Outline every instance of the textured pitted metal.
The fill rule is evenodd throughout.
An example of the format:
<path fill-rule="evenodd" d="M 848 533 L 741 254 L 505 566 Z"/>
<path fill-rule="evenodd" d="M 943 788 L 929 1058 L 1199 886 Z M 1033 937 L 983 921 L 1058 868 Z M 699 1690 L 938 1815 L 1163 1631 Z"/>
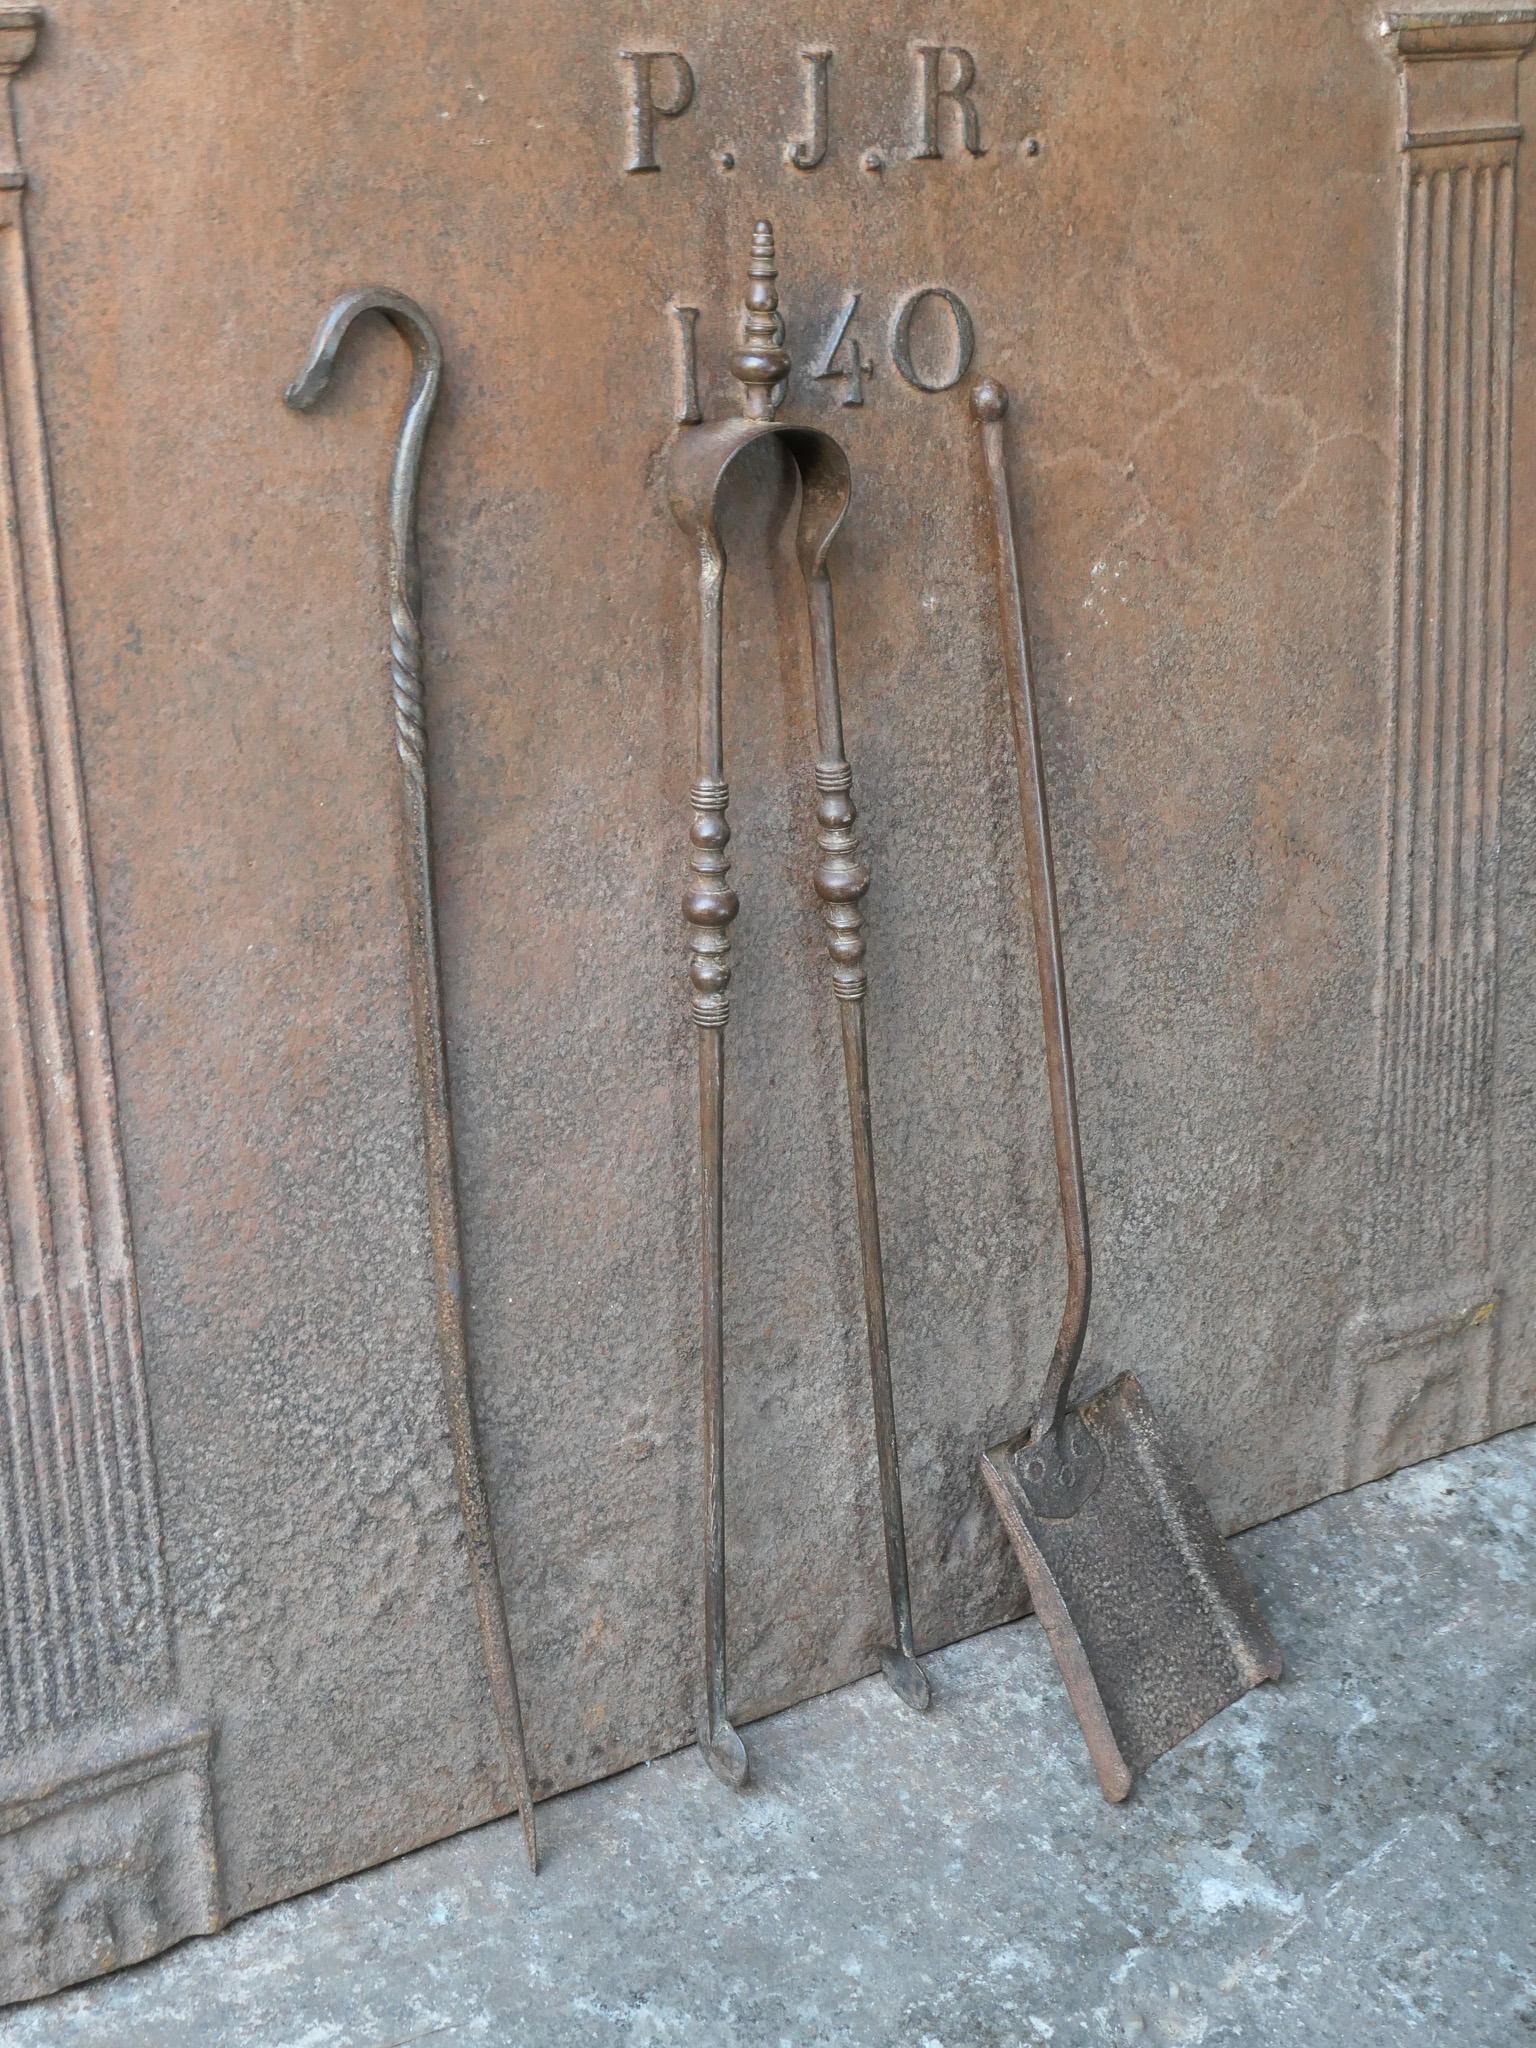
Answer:
<path fill-rule="evenodd" d="M 1282 1659 L 1250 1589 L 1204 1502 L 1178 1465 L 1136 1378 L 1128 1372 L 1068 1415 L 1068 1440 L 1078 1437 L 1077 1457 L 1094 1475 L 1088 1488 L 1053 1499 L 1031 1480 L 1037 1452 L 1029 1434 L 991 1448 L 982 1459 L 982 1473 L 1025 1571 L 1032 1604 L 1046 1631 L 1107 1799 L 1127 1797 L 1137 1773 L 1254 1685 L 1281 1674 Z"/>

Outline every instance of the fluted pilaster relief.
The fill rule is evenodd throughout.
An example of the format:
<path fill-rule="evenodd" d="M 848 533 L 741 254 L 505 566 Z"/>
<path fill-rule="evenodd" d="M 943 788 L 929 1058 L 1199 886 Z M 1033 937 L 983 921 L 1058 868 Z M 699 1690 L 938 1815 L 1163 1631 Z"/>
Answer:
<path fill-rule="evenodd" d="M 1346 1334 L 1354 1412 L 1346 1477 L 1358 1480 L 1480 1433 L 1492 1416 L 1497 1350 L 1497 1293 L 1489 1271 L 1501 805 L 1505 752 L 1516 151 L 1520 143 L 1516 64 L 1536 33 L 1536 9 L 1395 14 L 1382 25 L 1399 64 L 1403 96 L 1395 565 L 1391 673 L 1387 701 L 1384 889 L 1376 1012 L 1375 1173 L 1368 1246 L 1370 1302 Z"/>
<path fill-rule="evenodd" d="M 0 1187 L 0 1751 L 83 1720 L 139 1692 L 152 1695 L 169 1680 L 169 1642 L 156 1483 L 149 1431 L 135 1274 L 126 1200 L 24 237 L 24 186 L 10 119 L 10 80 L 34 49 L 40 17 L 34 9 L 0 12 L 0 77 L 4 81 L 0 179 Z"/>
<path fill-rule="evenodd" d="M 140 1323 L 24 233 L 25 178 L 16 150 L 10 83 L 37 43 L 40 9 L 0 9 L 0 2004 L 132 1961 L 218 1923 L 220 1906 L 211 1792 L 212 1730 L 178 1714 Z"/>

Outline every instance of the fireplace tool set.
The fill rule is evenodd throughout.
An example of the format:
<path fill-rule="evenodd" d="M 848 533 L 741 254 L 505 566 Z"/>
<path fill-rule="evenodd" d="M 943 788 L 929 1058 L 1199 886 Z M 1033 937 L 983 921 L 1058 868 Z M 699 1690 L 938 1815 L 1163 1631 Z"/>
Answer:
<path fill-rule="evenodd" d="M 1056 1343 L 1028 1428 L 980 1455 L 981 1475 L 1013 1543 L 1107 1799 L 1124 1799 L 1137 1772 L 1282 1664 L 1256 1603 L 1201 1498 L 1180 1468 L 1135 1376 L 1127 1372 L 1075 1407 L 1070 1397 L 1086 1334 L 1091 1285 L 1088 1218 L 1041 738 L 1004 437 L 1008 393 L 988 378 L 971 389 L 996 557 L 1002 647 L 1015 748 L 1067 1273 L 1067 1298 Z M 773 228 L 763 220 L 753 231 L 741 344 L 728 363 L 742 394 L 741 415 L 678 428 L 668 453 L 668 495 L 674 517 L 696 553 L 697 715 L 685 914 L 698 1059 L 700 1310 L 704 1463 L 702 1667 L 696 1735 L 710 1768 L 732 1787 L 747 1781 L 747 1752 L 728 1715 L 726 1624 L 723 1147 L 731 927 L 740 906 L 731 886 L 722 703 L 726 561 L 718 520 L 730 472 L 747 450 L 772 445 L 798 485 L 795 548 L 808 611 L 816 729 L 814 889 L 821 902 L 842 1035 L 890 1621 L 879 1664 L 905 1704 L 926 1709 L 931 1692 L 915 1648 L 873 1150 L 862 903 L 871 879 L 857 845 L 851 769 L 845 752 L 829 554 L 850 502 L 853 475 L 844 448 L 824 430 L 778 421 L 792 369 L 779 308 Z M 442 350 L 427 314 L 403 294 L 378 288 L 346 294 L 326 314 L 288 403 L 304 411 L 324 393 L 346 332 L 362 313 L 381 312 L 410 344 L 414 371 L 389 491 L 389 659 L 400 789 L 407 939 L 437 1307 L 437 1341 L 483 1653 L 512 1795 L 537 1869 L 533 1806 L 509 1635 L 473 1415 L 433 892 L 415 510 L 420 460 L 442 374 Z"/>

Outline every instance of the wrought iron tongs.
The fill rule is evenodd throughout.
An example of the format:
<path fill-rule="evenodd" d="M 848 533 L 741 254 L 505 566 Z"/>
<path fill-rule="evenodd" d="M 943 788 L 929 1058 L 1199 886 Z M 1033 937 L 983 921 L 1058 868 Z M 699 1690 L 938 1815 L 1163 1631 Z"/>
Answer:
<path fill-rule="evenodd" d="M 1091 1289 L 1089 1227 L 1041 737 L 1003 434 L 1009 394 L 999 382 L 984 378 L 972 391 L 971 410 L 980 432 L 992 513 L 1004 656 L 1016 753 L 1067 1273 L 1066 1299 L 1054 1349 L 1030 1428 L 982 1454 L 981 1471 L 1025 1572 L 1033 1603 L 1056 1658 L 1106 1799 L 1125 1799 L 1138 1771 L 1254 1685 L 1280 1675 L 1281 1657 L 1253 1597 L 1202 1498 L 1178 1463 L 1136 1376 L 1128 1372 L 1075 1408 L 1070 1394 L 1086 1336 Z"/>
<path fill-rule="evenodd" d="M 744 416 L 682 428 L 670 451 L 670 499 L 675 518 L 698 550 L 699 682 L 695 778 L 691 790 L 691 879 L 683 901 L 690 932 L 691 1015 L 698 1028 L 701 1174 L 701 1312 L 706 1471 L 706 1545 L 703 1687 L 698 1739 L 715 1774 L 736 1787 L 748 1778 L 747 1753 L 727 1713 L 724 1486 L 722 1216 L 724 1033 L 729 1013 L 729 930 L 740 906 L 731 886 L 722 728 L 723 604 L 726 563 L 718 522 L 726 475 L 744 451 L 771 436 L 795 465 L 801 486 L 796 548 L 808 602 L 818 736 L 815 889 L 822 901 L 842 1026 L 893 1641 L 880 1652 L 881 1669 L 897 1694 L 916 1709 L 929 1705 L 929 1688 L 914 1648 L 874 1169 L 864 1007 L 866 980 L 860 904 L 869 887 L 869 871 L 857 849 L 851 770 L 844 751 L 831 585 L 825 561 L 852 494 L 850 468 L 843 447 L 822 431 L 775 422 L 791 367 L 778 306 L 773 230 L 761 220 L 754 229 L 741 346 L 730 359 L 731 372 L 744 389 Z"/>

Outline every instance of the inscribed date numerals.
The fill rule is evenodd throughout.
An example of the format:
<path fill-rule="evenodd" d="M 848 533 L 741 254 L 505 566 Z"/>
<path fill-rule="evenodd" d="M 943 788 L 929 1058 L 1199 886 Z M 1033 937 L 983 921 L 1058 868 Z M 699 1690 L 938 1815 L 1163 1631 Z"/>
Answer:
<path fill-rule="evenodd" d="M 900 301 L 891 315 L 888 331 L 888 355 L 900 377 L 915 391 L 941 393 L 958 384 L 970 367 L 975 347 L 974 323 L 965 302 L 947 286 L 921 286 Z M 814 348 L 810 374 L 815 381 L 842 381 L 841 406 L 863 406 L 866 382 L 876 375 L 876 363 L 866 354 L 860 331 L 861 291 L 852 292 Z M 699 421 L 698 308 L 673 302 L 667 308 L 673 336 L 673 417 L 680 425 Z"/>

